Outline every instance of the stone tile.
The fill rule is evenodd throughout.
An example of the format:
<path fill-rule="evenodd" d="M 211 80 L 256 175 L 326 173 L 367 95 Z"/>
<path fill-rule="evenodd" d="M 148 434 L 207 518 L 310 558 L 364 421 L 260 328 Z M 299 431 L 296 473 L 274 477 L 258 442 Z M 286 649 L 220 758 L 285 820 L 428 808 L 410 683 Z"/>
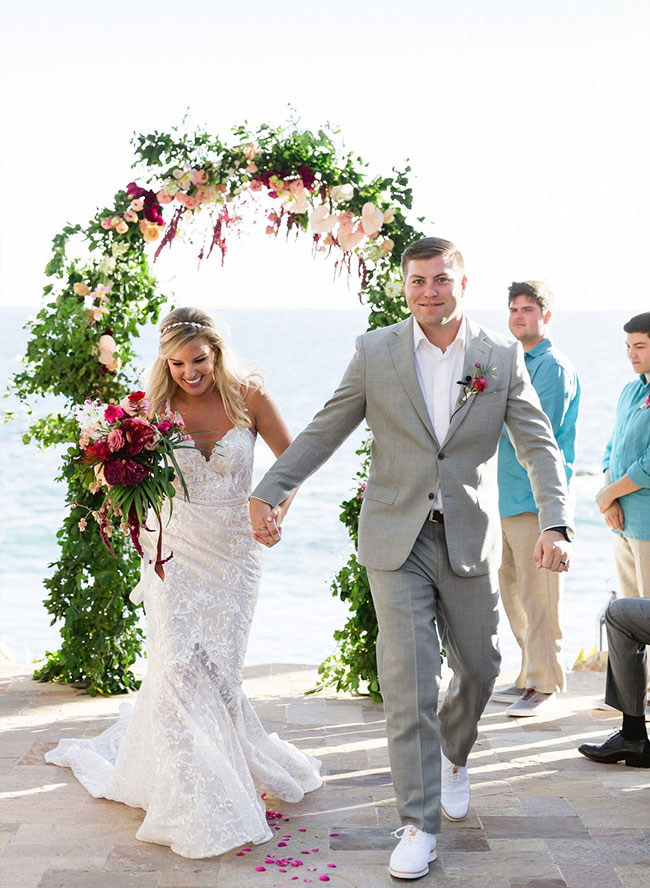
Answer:
<path fill-rule="evenodd" d="M 561 878 L 560 873 L 548 854 L 530 853 L 519 853 L 505 857 L 500 852 L 489 851 L 485 852 L 443 852 L 440 857 L 444 871 L 447 875 L 465 876 L 495 876 L 511 880 L 516 878 L 537 879 L 544 879 Z"/>
<path fill-rule="evenodd" d="M 564 864 L 561 868 L 561 874 L 565 881 L 568 888 L 619 888 L 624 884 L 619 878 L 613 867 L 604 865 L 590 864 Z"/>
<path fill-rule="evenodd" d="M 576 813 L 572 806 L 565 798 L 543 797 L 530 797 L 521 799 L 521 805 L 526 816 L 545 816 L 568 817 L 575 817 Z"/>
<path fill-rule="evenodd" d="M 623 865 L 615 867 L 615 871 L 625 888 L 646 888 L 650 882 L 650 873 L 647 867 L 635 865 Z"/>
<path fill-rule="evenodd" d="M 327 787 L 337 788 L 388 787 L 392 788 L 392 777 L 389 769 L 384 769 L 380 770 L 351 771 L 343 770 L 330 770 L 326 776 Z"/>
<path fill-rule="evenodd" d="M 561 869 L 564 864 L 579 863 L 598 863 L 614 865 L 628 863 L 632 864 L 645 863 L 650 867 L 650 844 L 646 842 L 633 842 L 612 838 L 608 841 L 594 841 L 593 838 L 587 841 L 572 839 L 547 839 L 546 843 L 551 856 Z"/>
<path fill-rule="evenodd" d="M 488 838 L 564 838 L 568 837 L 588 840 L 590 837 L 579 817 L 546 817 L 542 816 L 530 817 L 501 817 L 491 816 L 480 819 Z"/>
<path fill-rule="evenodd" d="M 38 884 L 38 888 L 157 888 L 160 876 L 158 873 L 118 873 L 69 870 L 47 870 Z"/>
<path fill-rule="evenodd" d="M 523 881 L 515 880 L 510 880 L 509 883 L 510 888 L 567 888 L 566 882 L 562 879 L 554 879 L 536 879 Z"/>

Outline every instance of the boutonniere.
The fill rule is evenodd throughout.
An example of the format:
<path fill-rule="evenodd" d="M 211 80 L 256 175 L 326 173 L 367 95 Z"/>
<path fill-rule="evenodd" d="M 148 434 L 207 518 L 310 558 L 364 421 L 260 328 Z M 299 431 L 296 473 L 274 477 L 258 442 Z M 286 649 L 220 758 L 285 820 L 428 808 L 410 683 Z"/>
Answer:
<path fill-rule="evenodd" d="M 639 410 L 646 409 L 650 409 L 650 395 L 649 395 L 644 403 L 640 405 L 637 409 Z"/>
<path fill-rule="evenodd" d="M 496 369 L 495 365 L 484 367 L 478 363 L 475 366 L 473 375 L 467 375 L 464 380 L 460 380 L 456 383 L 463 386 L 462 397 L 458 405 L 461 406 L 467 401 L 470 396 L 484 392 L 488 384 L 487 376 L 494 375 Z"/>

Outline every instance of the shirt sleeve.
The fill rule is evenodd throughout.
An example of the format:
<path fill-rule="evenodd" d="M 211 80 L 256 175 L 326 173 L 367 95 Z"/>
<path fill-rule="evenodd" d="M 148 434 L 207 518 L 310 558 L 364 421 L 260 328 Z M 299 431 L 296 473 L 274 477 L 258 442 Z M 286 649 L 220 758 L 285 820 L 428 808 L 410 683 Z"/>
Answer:
<path fill-rule="evenodd" d="M 626 473 L 629 479 L 635 484 L 643 488 L 650 488 L 650 445 L 646 450 L 628 469 Z"/>

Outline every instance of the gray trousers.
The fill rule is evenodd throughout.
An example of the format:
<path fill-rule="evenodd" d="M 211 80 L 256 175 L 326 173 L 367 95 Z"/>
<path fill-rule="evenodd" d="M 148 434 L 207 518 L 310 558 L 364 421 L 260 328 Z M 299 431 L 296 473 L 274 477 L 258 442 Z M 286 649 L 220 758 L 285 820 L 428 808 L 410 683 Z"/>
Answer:
<path fill-rule="evenodd" d="M 639 716 L 645 715 L 647 678 L 646 665 L 646 645 L 650 644 L 650 598 L 622 598 L 615 601 L 607 608 L 605 616 L 608 642 L 608 660 L 605 701 L 610 705 L 628 715 Z"/>
<path fill-rule="evenodd" d="M 367 569 L 379 627 L 377 650 L 378 669 L 385 710 L 389 757 L 398 810 L 402 824 L 410 823 L 431 834 L 440 832 L 440 747 L 453 764 L 464 766 L 477 735 L 477 726 L 499 672 L 500 658 L 497 641 L 498 597 L 496 574 L 473 577 L 459 577 L 450 570 L 443 525 L 426 521 L 407 560 L 395 572 Z M 438 717 L 437 710 L 441 666 L 440 645 L 445 649 L 453 675 Z"/>

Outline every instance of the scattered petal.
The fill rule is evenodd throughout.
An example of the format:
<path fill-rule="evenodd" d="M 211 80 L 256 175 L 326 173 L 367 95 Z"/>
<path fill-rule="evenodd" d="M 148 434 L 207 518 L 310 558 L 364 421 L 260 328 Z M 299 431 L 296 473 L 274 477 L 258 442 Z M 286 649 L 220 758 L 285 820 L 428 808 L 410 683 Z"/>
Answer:
<path fill-rule="evenodd" d="M 336 864 L 332 863 L 327 863 L 326 865 L 331 868 L 336 868 Z"/>
<path fill-rule="evenodd" d="M 281 838 L 286 839 L 290 839 L 292 836 L 290 834 L 286 834 Z"/>
<path fill-rule="evenodd" d="M 306 828 L 299 828 L 299 831 L 304 832 L 306 831 Z"/>
<path fill-rule="evenodd" d="M 251 850 L 251 848 L 247 847 L 242 849 L 244 850 L 242 851 L 246 852 L 250 852 Z"/>
<path fill-rule="evenodd" d="M 258 865 L 260 866 L 256 866 L 255 869 L 256 871 L 261 872 L 266 871 L 266 869 L 264 866 Z"/>
<path fill-rule="evenodd" d="M 261 794 L 261 798 L 263 799 L 266 798 L 267 794 L 266 792 L 265 792 Z"/>
<path fill-rule="evenodd" d="M 315 853 L 319 851 L 319 849 L 317 848 L 312 848 L 311 851 Z"/>
<path fill-rule="evenodd" d="M 338 833 L 332 832 L 331 834 L 330 832 L 330 837 L 338 837 L 339 835 Z"/>
<path fill-rule="evenodd" d="M 314 866 L 312 865 L 307 867 L 307 870 L 311 872 L 315 872 L 317 868 L 317 867 Z"/>
<path fill-rule="evenodd" d="M 244 856 L 244 852 L 242 851 L 236 853 L 236 856 Z"/>
<path fill-rule="evenodd" d="M 330 877 L 327 875 L 320 875 L 319 878 L 320 881 L 330 881 Z"/>
<path fill-rule="evenodd" d="M 280 847 L 287 847 L 287 843 L 284 841 L 280 841 L 277 846 Z"/>

